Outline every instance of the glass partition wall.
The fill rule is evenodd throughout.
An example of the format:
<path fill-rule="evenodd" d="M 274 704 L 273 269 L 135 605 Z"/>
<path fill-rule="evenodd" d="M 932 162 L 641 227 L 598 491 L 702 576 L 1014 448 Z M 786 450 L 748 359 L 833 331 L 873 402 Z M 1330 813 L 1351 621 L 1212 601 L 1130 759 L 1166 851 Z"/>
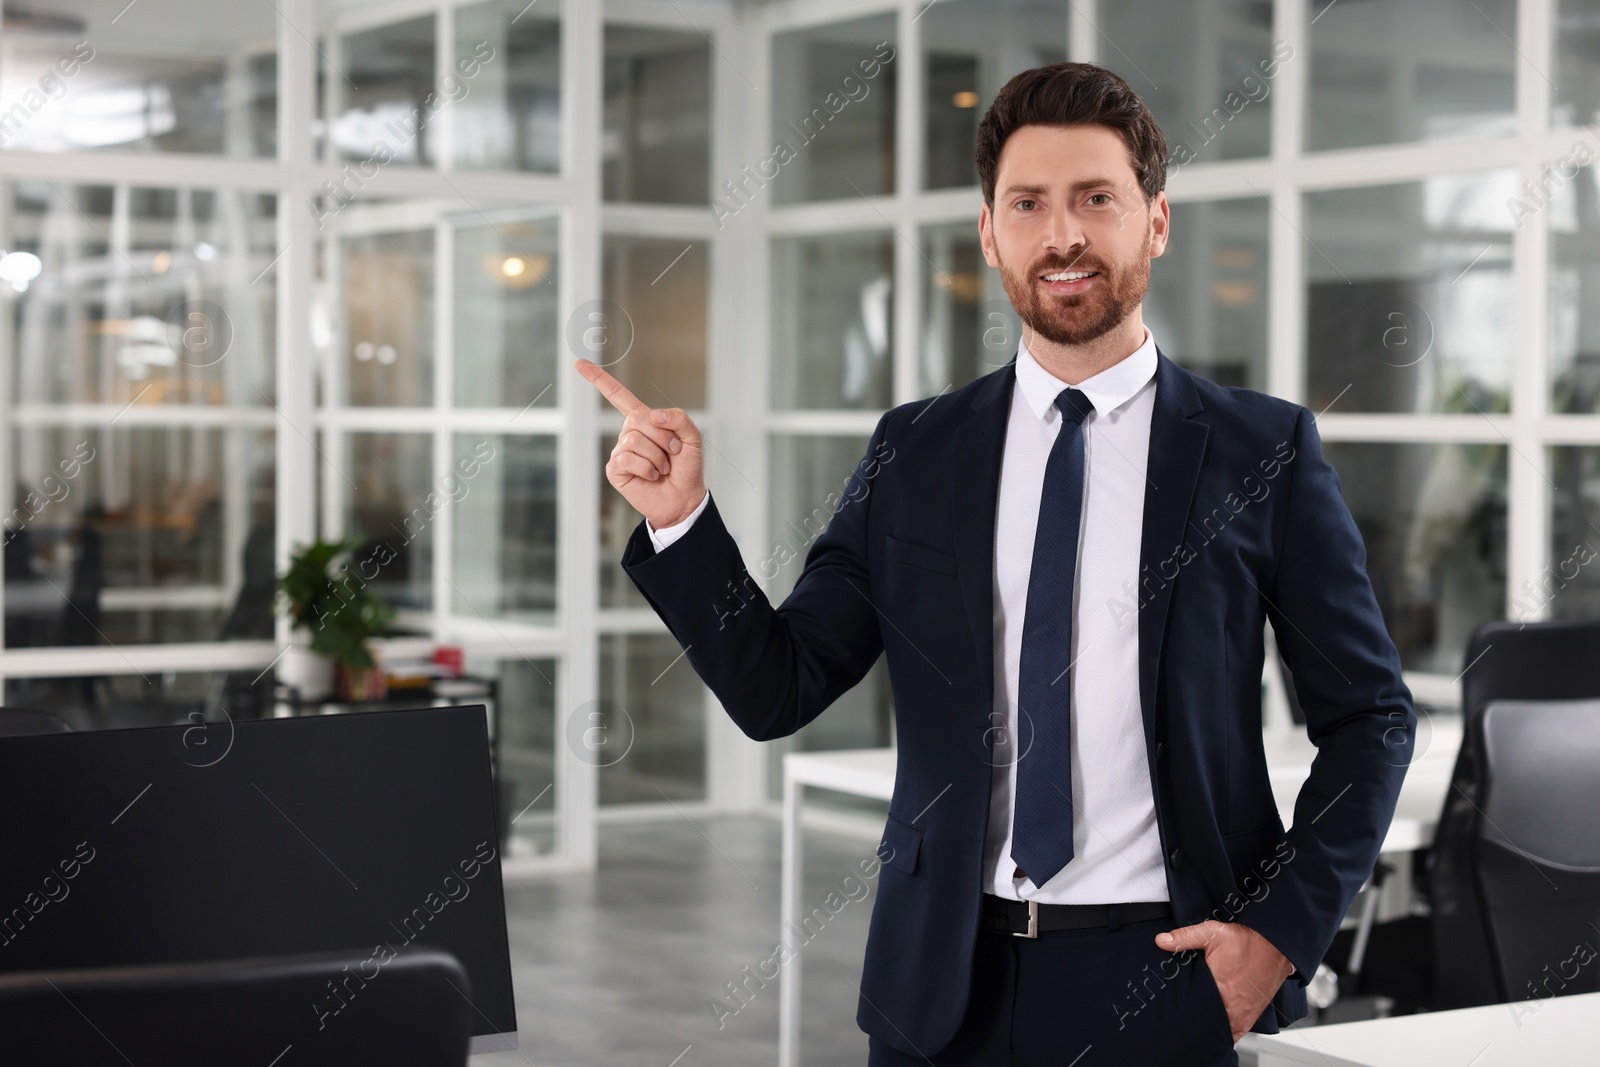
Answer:
<path fill-rule="evenodd" d="M 977 244 L 972 134 L 993 93 L 1017 69 L 1068 58 L 1110 65 L 1151 103 L 1171 143 L 1172 244 L 1154 266 L 1144 315 L 1166 355 L 1220 383 L 1262 389 L 1309 405 L 1366 541 L 1375 590 L 1420 704 L 1455 704 L 1464 637 L 1484 619 L 1592 616 L 1600 607 L 1600 355 L 1590 350 L 1597 221 L 1595 0 L 1233 4 L 1216 1 L 870 0 L 855 4 L 287 1 L 242 14 L 188 0 L 144 0 L 123 10 L 46 0 L 8 13 L 0 37 L 0 465 L 6 548 L 0 669 L 5 703 L 52 707 L 84 729 L 262 714 L 289 630 L 272 611 L 272 578 L 295 544 L 352 533 L 390 547 L 373 587 L 396 608 L 402 634 L 463 644 L 471 671 L 498 678 L 511 870 L 538 871 L 592 865 L 599 821 L 771 809 L 785 751 L 891 744 L 893 701 L 884 664 L 794 739 L 759 747 L 730 723 L 616 562 L 639 517 L 602 476 L 621 420 L 570 367 L 576 354 L 602 362 L 647 404 L 688 408 L 706 435 L 707 475 L 721 511 L 774 602 L 789 592 L 882 411 L 954 388 L 1003 366 L 1016 351 L 1018 324 Z"/>
<path fill-rule="evenodd" d="M 688 406 L 711 432 L 709 357 L 715 230 L 706 208 L 712 143 L 710 39 L 729 33 L 729 19 L 713 9 L 687 23 L 646 3 L 607 11 L 557 0 L 406 3 L 290 1 L 241 13 L 189 0 L 143 0 L 124 9 L 51 0 L 7 13 L 0 43 L 0 300 L 4 300 L 0 502 L 5 518 L 3 701 L 52 708 L 81 730 L 272 715 L 272 676 L 291 632 L 274 611 L 274 578 L 298 544 L 353 535 L 384 549 L 367 583 L 398 611 L 393 650 L 459 643 L 469 671 L 498 681 L 498 755 L 512 872 L 592 865 L 598 806 L 704 814 L 714 801 L 709 764 L 712 702 L 659 623 L 618 585 L 620 538 L 637 520 L 603 481 L 601 446 L 621 422 L 569 366 L 579 353 L 602 361 L 650 402 Z"/>

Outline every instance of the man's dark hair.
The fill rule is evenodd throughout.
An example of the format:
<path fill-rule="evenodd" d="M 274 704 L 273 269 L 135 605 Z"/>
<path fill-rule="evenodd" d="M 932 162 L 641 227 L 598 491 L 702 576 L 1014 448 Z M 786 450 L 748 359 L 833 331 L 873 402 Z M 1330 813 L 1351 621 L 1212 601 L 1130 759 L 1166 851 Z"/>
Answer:
<path fill-rule="evenodd" d="M 1025 125 L 1060 125 L 1101 124 L 1119 131 L 1128 148 L 1132 165 L 1147 202 L 1165 187 L 1168 152 L 1165 138 L 1148 107 L 1120 76 L 1102 67 L 1082 62 L 1059 62 L 1022 71 L 1008 80 L 986 111 L 977 129 L 975 159 L 985 202 L 993 208 L 998 162 L 1004 143 L 1015 130 Z"/>

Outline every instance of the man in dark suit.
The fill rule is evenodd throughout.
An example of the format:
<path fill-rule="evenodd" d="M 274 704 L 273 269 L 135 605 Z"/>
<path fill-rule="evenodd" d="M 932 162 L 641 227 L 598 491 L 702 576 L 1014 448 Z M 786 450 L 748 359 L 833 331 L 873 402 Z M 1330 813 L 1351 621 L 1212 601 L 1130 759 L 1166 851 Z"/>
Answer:
<path fill-rule="evenodd" d="M 1365 550 L 1306 407 L 1189 374 L 1160 353 L 1139 312 L 1151 264 L 1169 239 L 1165 140 L 1147 108 L 1118 76 L 1089 64 L 1062 63 L 1019 73 L 1000 91 L 978 128 L 981 242 L 1025 328 L 1013 361 L 964 387 L 887 412 L 789 596 L 775 609 L 750 575 L 702 480 L 701 435 L 681 409 L 650 409 L 592 362 L 577 367 L 626 417 L 606 476 L 644 516 L 621 561 L 729 714 L 754 739 L 785 737 L 812 721 L 886 653 L 894 697 L 898 760 L 856 1019 L 869 1036 L 869 1065 L 1231 1064 L 1245 1030 L 1273 1031 L 1306 1013 L 1305 987 L 1377 856 L 1408 761 L 1415 710 L 1365 572 Z M 1261 735 L 1260 683 L 1269 618 L 1320 750 L 1285 833 L 1270 788 Z"/>

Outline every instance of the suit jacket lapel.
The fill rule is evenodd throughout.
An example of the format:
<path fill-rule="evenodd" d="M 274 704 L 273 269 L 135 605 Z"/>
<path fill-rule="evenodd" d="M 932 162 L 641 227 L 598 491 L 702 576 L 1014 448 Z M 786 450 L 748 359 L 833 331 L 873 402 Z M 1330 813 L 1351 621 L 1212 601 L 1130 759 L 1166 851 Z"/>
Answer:
<path fill-rule="evenodd" d="M 990 374 L 971 402 L 972 414 L 958 426 L 954 438 L 955 547 L 958 559 L 957 570 L 968 623 L 988 698 L 984 711 L 986 717 L 993 705 L 994 679 L 994 630 L 993 607 L 994 558 L 998 492 L 1004 443 L 1015 379 L 1015 357 L 1006 367 Z"/>
<path fill-rule="evenodd" d="M 1157 388 L 1152 415 L 1141 542 L 1139 589 L 1139 685 L 1147 747 L 1153 748 L 1155 733 L 1155 690 L 1173 587 L 1181 562 L 1176 550 L 1182 542 L 1209 435 L 1209 426 L 1190 418 L 1203 409 L 1190 375 L 1161 353 L 1158 345 Z"/>

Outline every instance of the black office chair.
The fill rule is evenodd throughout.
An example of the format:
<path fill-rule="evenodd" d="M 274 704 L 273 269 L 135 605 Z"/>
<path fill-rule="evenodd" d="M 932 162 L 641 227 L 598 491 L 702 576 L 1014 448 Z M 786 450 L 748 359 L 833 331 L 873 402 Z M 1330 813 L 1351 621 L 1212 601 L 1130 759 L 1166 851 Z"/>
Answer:
<path fill-rule="evenodd" d="M 8 737 L 65 732 L 71 732 L 70 724 L 53 712 L 26 708 L 8 708 L 0 707 L 0 737 Z"/>
<path fill-rule="evenodd" d="M 1432 939 L 1433 1007 L 1450 1008 L 1502 1002 L 1509 996 L 1524 997 L 1497 980 L 1488 924 L 1477 880 L 1478 833 L 1484 802 L 1485 769 L 1480 754 L 1485 709 L 1494 701 L 1570 701 L 1600 698 L 1600 620 L 1559 620 L 1530 623 L 1501 621 L 1482 624 L 1470 638 L 1464 654 L 1462 684 L 1463 737 L 1428 863 L 1428 890 Z M 1569 808 L 1573 801 L 1554 796 L 1551 802 L 1557 810 Z M 1565 954 L 1544 962 L 1555 964 L 1566 958 Z"/>
<path fill-rule="evenodd" d="M 81 1067 L 126 1067 L 127 1063 L 195 1065 L 284 1063 L 302 1067 L 342 1067 L 368 1063 L 396 1067 L 464 1067 L 471 1039 L 471 990 L 458 959 L 447 952 L 412 945 L 386 962 L 375 961 L 370 950 L 214 962 L 0 974 L 0 1025 L 7 1064 L 63 1063 Z"/>
<path fill-rule="evenodd" d="M 1600 925 L 1600 770 L 1600 701 L 1494 701 L 1481 719 L 1481 814 L 1470 842 L 1477 891 L 1486 922 L 1492 972 L 1499 1001 L 1510 1001 L 1600 991 L 1600 967 L 1591 967 L 1596 930 Z"/>

